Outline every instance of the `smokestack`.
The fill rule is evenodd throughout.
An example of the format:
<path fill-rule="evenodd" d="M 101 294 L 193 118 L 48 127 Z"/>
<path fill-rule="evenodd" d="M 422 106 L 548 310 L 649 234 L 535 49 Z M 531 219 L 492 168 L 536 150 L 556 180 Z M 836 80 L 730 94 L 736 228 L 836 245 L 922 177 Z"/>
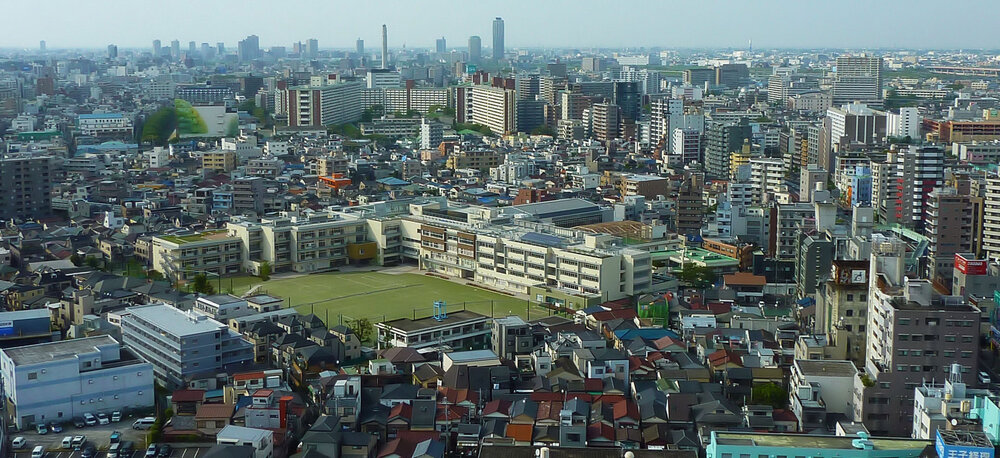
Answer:
<path fill-rule="evenodd" d="M 387 60 L 387 28 L 384 23 L 382 26 L 382 62 L 381 69 L 388 69 Z"/>

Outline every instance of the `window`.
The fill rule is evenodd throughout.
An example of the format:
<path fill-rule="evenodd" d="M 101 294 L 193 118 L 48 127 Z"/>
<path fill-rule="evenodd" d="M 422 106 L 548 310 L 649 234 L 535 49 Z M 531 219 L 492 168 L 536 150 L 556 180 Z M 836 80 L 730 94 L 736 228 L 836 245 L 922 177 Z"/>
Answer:
<path fill-rule="evenodd" d="M 898 340 L 901 341 L 909 341 L 909 335 L 907 334 L 898 334 Z"/>
<path fill-rule="evenodd" d="M 846 316 L 850 317 L 854 315 L 854 310 L 852 309 L 847 309 L 845 313 Z"/>
<path fill-rule="evenodd" d="M 955 342 L 956 340 L 956 336 L 954 335 L 945 335 L 944 340 L 946 342 Z"/>
<path fill-rule="evenodd" d="M 31 372 L 29 373 L 28 374 L 28 380 L 35 380 L 39 377 L 38 376 L 37 372 Z"/>

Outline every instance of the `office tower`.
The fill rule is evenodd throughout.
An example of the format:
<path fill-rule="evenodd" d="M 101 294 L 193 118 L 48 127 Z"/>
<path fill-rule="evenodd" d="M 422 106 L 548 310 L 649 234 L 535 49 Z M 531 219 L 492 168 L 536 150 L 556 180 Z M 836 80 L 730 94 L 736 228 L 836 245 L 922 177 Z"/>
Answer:
<path fill-rule="evenodd" d="M 50 156 L 42 156 L 16 155 L 0 156 L 0 176 L 4 177 L 0 182 L 0 195 L 5 196 L 0 202 L 0 219 L 7 220 L 12 218 L 25 219 L 49 216 L 51 212 L 51 200 L 50 191 L 51 187 L 50 168 L 53 161 Z"/>
<path fill-rule="evenodd" d="M 107 48 L 108 58 L 111 59 L 116 59 L 118 56 L 118 49 L 116 45 L 112 44 L 110 44 Z"/>
<path fill-rule="evenodd" d="M 318 58 L 318 39 L 310 39 L 307 41 L 306 52 L 309 58 Z"/>
<path fill-rule="evenodd" d="M 39 48 L 40 52 L 46 52 L 46 42 L 43 40 L 42 39 L 39 43 Z"/>
<path fill-rule="evenodd" d="M 901 194 L 903 218 L 898 222 L 907 227 L 917 230 L 921 230 L 926 220 L 929 196 L 932 190 L 943 185 L 944 173 L 944 161 L 945 153 L 943 148 L 939 146 L 915 146 L 911 145 L 897 155 L 897 165 L 898 175 L 901 179 L 902 190 Z"/>
<path fill-rule="evenodd" d="M 493 60 L 499 60 L 503 59 L 505 51 L 504 22 L 502 18 L 496 17 L 493 23 Z"/>
<path fill-rule="evenodd" d="M 742 151 L 744 143 L 752 138 L 752 131 L 748 121 L 745 117 L 739 121 L 717 121 L 706 119 L 705 140 L 705 151 L 704 156 L 706 174 L 713 177 L 720 178 L 728 177 L 729 171 L 729 158 L 731 154 Z"/>
<path fill-rule="evenodd" d="M 381 69 L 388 69 L 388 57 L 387 34 L 387 28 L 384 23 L 382 26 L 382 44 Z"/>
<path fill-rule="evenodd" d="M 666 164 L 673 166 L 681 166 L 689 164 L 693 162 L 700 162 L 701 140 L 701 134 L 697 129 L 689 128 L 673 128 L 672 138 L 670 142 L 670 154 Z"/>
<path fill-rule="evenodd" d="M 715 70 L 712 68 L 694 68 L 692 69 L 684 70 L 683 75 L 684 84 L 698 87 L 702 87 L 706 82 L 711 83 L 715 83 Z"/>
<path fill-rule="evenodd" d="M 920 139 L 920 132 L 923 119 L 919 114 L 917 107 L 901 107 L 898 114 L 891 112 L 887 113 L 887 135 L 891 137 L 916 139 Z"/>
<path fill-rule="evenodd" d="M 238 43 L 238 50 L 237 48 L 238 60 L 241 62 L 247 62 L 256 59 L 260 57 L 259 37 L 255 35 L 251 35 Z"/>
<path fill-rule="evenodd" d="M 153 40 L 152 45 L 152 53 L 154 58 L 155 58 L 159 57 L 162 51 L 161 46 L 161 41 L 157 39 L 158 40 Z"/>
<path fill-rule="evenodd" d="M 598 103 L 591 106 L 592 128 L 594 137 L 601 142 L 606 142 L 620 137 L 621 126 L 622 122 L 621 108 L 613 103 Z"/>
<path fill-rule="evenodd" d="M 651 102 L 650 106 L 651 110 L 650 115 L 650 145 L 654 147 L 661 146 L 665 150 L 670 150 L 671 141 L 670 134 L 673 130 L 681 127 L 683 115 L 683 100 L 677 99 L 656 99 Z"/>
<path fill-rule="evenodd" d="M 618 81 L 613 83 L 613 94 L 612 99 L 613 103 L 619 107 L 623 118 L 621 122 L 631 124 L 639 120 L 641 109 L 642 96 L 637 82 L 632 82 Z"/>
<path fill-rule="evenodd" d="M 555 77 L 566 78 L 567 76 L 567 67 L 566 63 L 562 62 L 554 62 L 552 63 L 548 63 L 546 66 L 547 73 L 551 76 Z"/>
<path fill-rule="evenodd" d="M 676 210 L 675 229 L 677 233 L 683 236 L 690 235 L 700 235 L 701 233 L 704 210 L 703 192 L 705 188 L 703 174 L 686 171 L 684 180 L 681 184 L 676 200 Z"/>
<path fill-rule="evenodd" d="M 951 286 L 955 264 L 955 254 L 971 252 L 972 246 L 972 204 L 970 196 L 959 194 L 955 187 L 935 188 L 928 196 L 926 218 L 924 232 L 928 239 L 928 262 L 925 277 L 947 286 Z"/>
<path fill-rule="evenodd" d="M 581 65 L 581 70 L 585 72 L 598 72 L 602 71 L 602 59 L 599 57 L 583 57 Z"/>
<path fill-rule="evenodd" d="M 874 110 L 861 103 L 852 103 L 837 107 L 832 107 L 827 110 L 827 120 L 830 124 L 830 146 L 839 145 L 843 148 L 854 144 L 871 145 L 881 141 L 886 134 L 886 116 L 885 112 Z"/>
<path fill-rule="evenodd" d="M 356 53 L 360 56 L 364 56 L 365 52 L 365 44 L 363 39 L 359 38 L 356 41 Z"/>
<path fill-rule="evenodd" d="M 175 39 L 171 41 L 171 58 L 175 60 L 179 59 L 180 57 L 180 44 L 179 40 Z"/>
<path fill-rule="evenodd" d="M 982 249 L 986 258 L 992 260 L 1000 260 L 1000 176 L 995 172 L 990 172 L 986 174 L 985 185 L 985 195 L 983 213 L 983 224 Z"/>
<path fill-rule="evenodd" d="M 225 46 L 224 42 L 217 42 L 216 47 L 216 51 L 218 56 L 223 57 L 221 56 L 225 56 L 226 52 Z"/>
<path fill-rule="evenodd" d="M 477 63 L 481 58 L 481 37 L 473 35 L 469 37 L 468 44 L 469 62 L 473 63 Z"/>
<path fill-rule="evenodd" d="M 715 68 L 715 85 L 730 88 L 738 87 L 741 83 L 749 79 L 749 71 L 746 64 L 724 64 Z"/>
<path fill-rule="evenodd" d="M 516 100 L 515 107 L 515 119 L 516 131 L 524 133 L 530 133 L 539 127 L 545 124 L 545 109 L 546 103 L 541 100 L 531 99 L 523 100 Z"/>
<path fill-rule="evenodd" d="M 856 102 L 863 102 L 873 106 L 880 107 L 883 99 L 881 67 L 884 61 L 881 57 L 863 56 L 842 56 L 837 58 L 832 91 L 834 107 L 842 104 Z"/>
<path fill-rule="evenodd" d="M 446 38 L 442 37 L 436 40 L 436 51 L 439 55 L 445 53 L 447 48 L 446 43 Z"/>
<path fill-rule="evenodd" d="M 981 312 L 960 297 L 940 295 L 929 280 L 907 278 L 905 274 L 906 247 L 901 240 L 878 237 L 872 241 L 869 272 L 868 306 L 866 327 L 867 347 L 863 369 L 867 382 L 857 384 L 854 393 L 855 418 L 864 421 L 864 426 L 874 435 L 909 436 L 913 427 L 914 388 L 927 381 L 951 379 L 970 384 L 975 383 L 979 367 L 978 358 Z M 851 275 L 865 276 L 864 272 L 860 271 Z"/>
<path fill-rule="evenodd" d="M 213 57 L 212 53 L 212 49 L 210 45 L 208 43 L 204 42 L 200 45 L 201 50 L 201 54 L 203 59 L 210 59 Z"/>
<path fill-rule="evenodd" d="M 522 73 L 515 76 L 515 88 L 518 100 L 534 100 L 539 96 L 540 86 L 540 81 L 537 75 L 531 75 Z"/>

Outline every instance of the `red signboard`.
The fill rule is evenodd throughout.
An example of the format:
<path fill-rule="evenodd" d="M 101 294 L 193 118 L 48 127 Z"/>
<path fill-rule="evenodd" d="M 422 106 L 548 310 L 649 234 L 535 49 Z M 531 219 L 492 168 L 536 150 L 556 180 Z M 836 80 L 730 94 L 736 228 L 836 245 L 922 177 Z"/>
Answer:
<path fill-rule="evenodd" d="M 986 275 L 987 271 L 987 262 L 984 260 L 967 259 L 960 254 L 955 254 L 955 267 L 961 272 L 966 275 Z"/>

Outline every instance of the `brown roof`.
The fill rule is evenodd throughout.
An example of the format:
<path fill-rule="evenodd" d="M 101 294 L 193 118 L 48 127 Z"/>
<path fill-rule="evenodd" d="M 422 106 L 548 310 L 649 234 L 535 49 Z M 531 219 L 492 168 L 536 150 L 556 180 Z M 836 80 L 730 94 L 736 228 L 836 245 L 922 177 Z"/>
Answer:
<path fill-rule="evenodd" d="M 533 424 L 508 424 L 506 430 L 505 436 L 520 442 L 531 442 L 533 430 Z"/>
<path fill-rule="evenodd" d="M 198 407 L 195 417 L 196 419 L 203 418 L 211 418 L 215 419 L 222 418 L 231 418 L 234 408 L 233 404 L 226 404 L 203 404 Z"/>
<path fill-rule="evenodd" d="M 175 403 L 180 402 L 203 402 L 205 397 L 205 390 L 193 389 L 183 389 L 174 391 L 172 394 L 171 400 Z"/>
<path fill-rule="evenodd" d="M 766 283 L 766 278 L 763 276 L 755 275 L 748 272 L 736 272 L 738 273 L 728 274 L 723 276 L 725 285 L 730 286 L 764 286 Z"/>

